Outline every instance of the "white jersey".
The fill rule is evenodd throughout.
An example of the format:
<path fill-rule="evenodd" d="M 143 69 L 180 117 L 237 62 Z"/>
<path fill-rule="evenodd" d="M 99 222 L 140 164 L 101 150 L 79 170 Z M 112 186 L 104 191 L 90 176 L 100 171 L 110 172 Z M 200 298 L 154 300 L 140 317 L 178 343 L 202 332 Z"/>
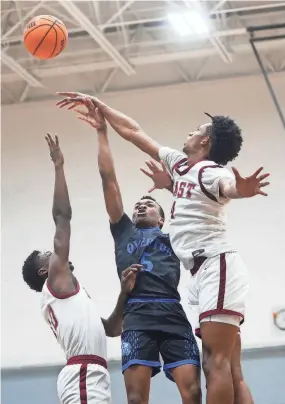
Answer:
<path fill-rule="evenodd" d="M 226 234 L 226 220 L 225 205 L 229 200 L 221 196 L 219 190 L 219 184 L 221 179 L 226 178 L 234 180 L 233 174 L 226 168 L 218 165 L 212 161 L 206 160 L 197 163 L 191 167 L 187 165 L 187 156 L 183 153 L 163 146 L 159 151 L 159 157 L 166 164 L 167 168 L 173 179 L 174 183 L 173 193 L 174 201 L 172 208 L 170 226 L 170 239 L 174 251 L 186 269 L 191 269 L 194 263 L 193 259 L 197 256 L 211 257 L 225 252 L 234 251 L 233 246 L 228 242 Z"/>
<path fill-rule="evenodd" d="M 42 290 L 42 298 L 41 307 L 44 318 L 48 323 L 65 353 L 67 360 L 72 357 L 82 355 L 95 355 L 107 360 L 107 344 L 105 332 L 103 325 L 95 304 L 88 295 L 83 287 L 78 282 L 75 293 L 67 295 L 63 298 L 57 296 L 49 286 L 48 281 L 46 281 Z"/>

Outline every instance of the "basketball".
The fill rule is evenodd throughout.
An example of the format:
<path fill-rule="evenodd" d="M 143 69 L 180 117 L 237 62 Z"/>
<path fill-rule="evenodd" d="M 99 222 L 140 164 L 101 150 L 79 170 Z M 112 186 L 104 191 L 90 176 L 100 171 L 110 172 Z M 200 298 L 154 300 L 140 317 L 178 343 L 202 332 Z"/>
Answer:
<path fill-rule="evenodd" d="M 57 56 L 62 52 L 66 45 L 68 36 L 68 33 L 66 28 L 62 21 L 55 17 L 48 15 L 39 15 L 41 16 L 34 17 L 27 25 L 24 32 L 24 43 L 27 50 L 34 56 L 40 59 L 49 59 L 53 58 Z"/>

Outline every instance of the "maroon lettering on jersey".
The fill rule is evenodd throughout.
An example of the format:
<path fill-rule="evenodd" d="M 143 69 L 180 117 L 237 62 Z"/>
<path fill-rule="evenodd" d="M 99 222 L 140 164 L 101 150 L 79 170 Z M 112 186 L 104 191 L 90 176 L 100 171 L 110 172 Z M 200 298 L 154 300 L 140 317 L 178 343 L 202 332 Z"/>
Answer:
<path fill-rule="evenodd" d="M 56 333 L 58 325 L 58 321 L 55 315 L 54 311 L 50 305 L 47 306 L 48 312 L 48 320 L 50 327 L 54 334 L 57 339 L 57 335 Z"/>
<path fill-rule="evenodd" d="M 192 194 L 192 190 L 195 188 L 195 184 L 191 183 L 188 183 L 187 186 L 186 198 L 189 198 L 187 199 L 191 198 Z"/>
<path fill-rule="evenodd" d="M 179 188 L 177 193 L 177 197 L 179 198 L 183 197 L 184 192 L 186 184 L 186 182 L 182 181 L 184 182 L 180 182 Z"/>
<path fill-rule="evenodd" d="M 196 185 L 195 184 L 183 181 L 181 182 L 176 181 L 175 183 L 174 190 L 174 196 L 177 196 L 177 198 L 191 198 L 192 194 L 192 190 L 194 189 Z"/>
<path fill-rule="evenodd" d="M 178 182 L 176 180 L 173 193 L 174 196 L 178 195 L 177 194 L 178 186 Z"/>

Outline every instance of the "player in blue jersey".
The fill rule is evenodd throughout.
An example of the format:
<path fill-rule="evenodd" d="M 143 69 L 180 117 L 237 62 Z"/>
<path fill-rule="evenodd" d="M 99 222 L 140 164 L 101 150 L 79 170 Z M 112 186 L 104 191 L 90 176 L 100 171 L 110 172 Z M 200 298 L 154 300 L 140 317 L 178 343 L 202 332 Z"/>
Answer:
<path fill-rule="evenodd" d="M 183 404 L 201 404 L 200 375 L 200 360 L 198 347 L 185 313 L 180 303 L 180 297 L 177 289 L 180 277 L 180 262 L 172 250 L 169 237 L 161 231 L 164 221 L 164 213 L 160 205 L 151 197 L 143 197 L 135 204 L 132 219 L 124 212 L 119 186 L 116 177 L 112 156 L 108 143 L 106 122 L 98 110 L 94 112 L 96 119 L 86 120 L 97 129 L 98 137 L 98 162 L 103 188 L 106 207 L 110 220 L 111 231 L 114 239 L 117 269 L 119 277 L 125 268 L 134 263 L 143 265 L 137 277 L 136 283 L 125 308 L 123 330 L 121 339 L 122 353 L 122 365 L 129 404 L 147 404 L 149 400 L 150 381 L 152 376 L 156 375 L 161 369 L 160 354 L 163 358 L 164 364 L 163 368 L 167 377 L 175 381 L 179 390 Z M 88 106 L 93 109 L 93 104 Z"/>

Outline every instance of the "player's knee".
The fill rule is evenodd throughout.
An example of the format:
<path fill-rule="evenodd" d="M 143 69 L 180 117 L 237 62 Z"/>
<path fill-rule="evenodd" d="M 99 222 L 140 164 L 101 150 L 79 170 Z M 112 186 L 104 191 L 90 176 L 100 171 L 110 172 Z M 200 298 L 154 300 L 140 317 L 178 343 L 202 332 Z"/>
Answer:
<path fill-rule="evenodd" d="M 203 357 L 203 370 L 205 374 L 206 378 L 207 377 L 213 372 L 231 372 L 231 366 L 230 359 L 227 357 L 221 354 L 208 354 Z"/>
<path fill-rule="evenodd" d="M 144 400 L 141 394 L 137 392 L 133 392 L 128 394 L 128 404 L 145 404 Z"/>
<path fill-rule="evenodd" d="M 200 384 L 198 381 L 194 383 L 191 383 L 191 386 L 182 390 L 181 393 L 182 403 L 185 404 L 200 404 L 201 400 L 201 391 Z"/>

